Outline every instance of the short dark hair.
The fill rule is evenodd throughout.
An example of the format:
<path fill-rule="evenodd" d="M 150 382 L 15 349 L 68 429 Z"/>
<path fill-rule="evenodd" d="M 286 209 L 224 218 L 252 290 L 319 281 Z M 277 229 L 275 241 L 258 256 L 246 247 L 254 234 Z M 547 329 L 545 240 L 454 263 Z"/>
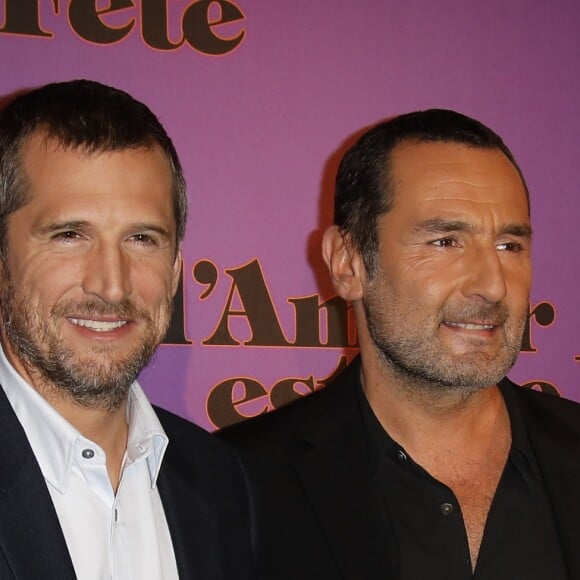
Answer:
<path fill-rule="evenodd" d="M 378 246 L 377 219 L 392 208 L 395 193 L 391 172 L 391 156 L 395 148 L 404 142 L 416 142 L 420 143 L 439 142 L 456 143 L 478 148 L 496 149 L 502 152 L 515 167 L 521 178 L 529 201 L 528 191 L 523 175 L 512 154 L 499 135 L 478 121 L 455 111 L 443 109 L 431 109 L 407 113 L 376 125 L 365 133 L 347 152 L 340 163 L 336 180 L 334 222 L 361 253 L 367 270 L 372 275 L 377 267 Z"/>
<path fill-rule="evenodd" d="M 64 147 L 84 150 L 88 153 L 150 147 L 155 144 L 159 145 L 166 155 L 171 166 L 173 207 L 176 224 L 177 244 L 184 238 L 187 213 L 187 203 L 186 188 L 181 165 L 174 145 L 158 119 L 147 106 L 123 91 L 88 79 L 48 84 L 19 96 L 0 112 L 0 256 L 5 254 L 7 220 L 9 215 L 27 203 L 27 183 L 20 164 L 23 144 L 33 135 L 40 134 L 55 140 Z"/>

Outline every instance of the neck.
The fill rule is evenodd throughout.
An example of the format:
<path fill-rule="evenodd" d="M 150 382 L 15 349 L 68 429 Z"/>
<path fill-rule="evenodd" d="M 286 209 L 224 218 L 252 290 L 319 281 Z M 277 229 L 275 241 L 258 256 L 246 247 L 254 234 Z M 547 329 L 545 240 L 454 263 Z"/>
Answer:
<path fill-rule="evenodd" d="M 122 464 L 127 445 L 128 432 L 127 413 L 127 398 L 120 406 L 113 408 L 83 405 L 74 400 L 72 396 L 54 384 L 46 380 L 17 357 L 6 338 L 2 335 L 2 346 L 6 356 L 13 367 L 55 410 L 84 436 L 94 442 L 102 448 L 106 455 L 108 472 L 112 487 L 116 492 L 120 479 Z"/>
<path fill-rule="evenodd" d="M 509 432 L 509 419 L 501 393 L 496 385 L 478 389 L 420 384 L 381 361 L 377 354 L 367 349 L 361 349 L 362 361 L 362 377 L 365 395 L 374 413 L 385 430 L 417 460 L 443 450 L 456 454 L 477 453 L 493 436 L 499 425 Z"/>
<path fill-rule="evenodd" d="M 122 465 L 127 445 L 128 434 L 127 409 L 127 400 L 119 407 L 112 410 L 108 409 L 92 408 L 80 405 L 69 397 L 64 396 L 54 397 L 46 397 L 43 392 L 39 391 L 57 411 L 85 437 L 94 442 L 102 448 L 106 456 L 108 475 L 115 493 L 120 481 Z"/>
<path fill-rule="evenodd" d="M 422 466 L 431 476 L 451 489 L 461 506 L 473 570 L 475 568 L 490 506 L 508 457 L 511 444 L 511 430 L 508 411 L 497 384 L 481 388 L 453 388 L 443 385 L 419 383 L 382 358 L 370 342 L 369 336 L 362 333 L 359 337 L 362 360 L 362 377 L 365 394 L 373 411 L 381 424 L 391 437 L 406 449 L 415 462 Z"/>

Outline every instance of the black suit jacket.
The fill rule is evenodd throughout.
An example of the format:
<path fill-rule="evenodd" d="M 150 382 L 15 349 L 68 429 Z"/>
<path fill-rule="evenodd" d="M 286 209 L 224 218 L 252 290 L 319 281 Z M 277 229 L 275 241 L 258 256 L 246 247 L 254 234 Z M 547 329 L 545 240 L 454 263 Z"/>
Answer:
<path fill-rule="evenodd" d="M 359 410 L 356 390 L 359 386 L 360 360 L 356 359 L 333 383 L 324 389 L 280 410 L 222 431 L 220 435 L 240 450 L 254 490 L 257 515 L 257 545 L 261 576 L 265 580 L 374 580 L 385 577 L 385 571 L 391 568 L 388 551 L 382 542 L 385 536 L 377 508 L 379 501 L 371 484 L 364 428 Z M 545 395 L 509 384 L 514 389 L 553 511 L 570 579 L 580 580 L 580 405 L 551 395 Z"/>
<path fill-rule="evenodd" d="M 235 454 L 200 428 L 166 411 L 155 409 L 170 440 L 158 478 L 158 487 L 171 534 L 180 579 L 211 580 L 249 580 L 254 578 L 251 539 L 249 504 L 244 473 Z M 72 580 L 76 578 L 63 534 L 41 471 L 23 429 L 0 387 L 0 580 Z"/>

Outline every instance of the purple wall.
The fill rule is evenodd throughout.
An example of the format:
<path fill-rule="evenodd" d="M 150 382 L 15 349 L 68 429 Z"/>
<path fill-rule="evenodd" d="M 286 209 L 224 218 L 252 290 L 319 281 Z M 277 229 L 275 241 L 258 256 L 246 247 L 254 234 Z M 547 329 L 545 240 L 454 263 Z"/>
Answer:
<path fill-rule="evenodd" d="M 142 12 L 141 2 L 96 2 L 98 10 L 125 4 L 125 9 L 91 17 L 90 0 L 59 0 L 56 14 L 53 0 L 1 0 L 0 5 L 0 95 L 52 81 L 80 77 L 91 78 L 123 88 L 152 107 L 172 135 L 183 161 L 189 186 L 191 212 L 184 250 L 184 333 L 190 344 L 163 347 L 140 379 L 153 400 L 211 429 L 242 414 L 251 415 L 290 397 L 293 389 L 302 394 L 334 371 L 342 355 L 354 356 L 352 348 L 319 346 L 312 325 L 317 293 L 323 301 L 333 296 L 317 250 L 321 229 L 329 224 L 333 171 L 346 143 L 365 126 L 408 110 L 431 107 L 454 108 L 478 118 L 500 132 L 519 160 L 530 187 L 535 231 L 532 306 L 545 302 L 530 321 L 529 346 L 510 376 L 520 383 L 542 381 L 556 387 L 563 395 L 580 401 L 580 344 L 579 261 L 580 103 L 580 4 L 572 0 L 543 1 L 381 0 L 296 2 L 247 0 L 217 3 L 167 0 L 168 34 L 164 34 L 162 0 L 150 4 L 158 13 Z M 229 310 L 245 309 L 248 317 L 232 316 L 211 344 L 203 344 L 217 329 L 234 283 Z M 244 16 L 227 24 L 203 27 L 203 4 L 211 4 L 209 18 L 237 17 L 234 4 Z M 179 48 L 161 50 L 148 44 L 177 44 L 185 34 L 185 40 Z M 214 35 L 239 41 L 234 51 Z M 321 337 L 325 342 L 325 312 L 320 315 Z M 271 300 L 259 300 L 260 287 Z M 222 50 L 222 56 L 207 55 L 210 50 Z M 301 321 L 296 331 L 296 309 Z M 113 44 L 107 35 L 121 38 Z"/>

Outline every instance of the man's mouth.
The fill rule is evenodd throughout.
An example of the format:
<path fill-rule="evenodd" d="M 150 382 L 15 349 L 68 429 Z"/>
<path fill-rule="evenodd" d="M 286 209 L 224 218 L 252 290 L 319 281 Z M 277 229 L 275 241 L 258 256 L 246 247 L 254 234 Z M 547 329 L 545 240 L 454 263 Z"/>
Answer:
<path fill-rule="evenodd" d="M 443 322 L 448 326 L 466 329 L 467 330 L 491 330 L 497 327 L 492 324 L 467 323 L 451 322 Z"/>
<path fill-rule="evenodd" d="M 68 319 L 71 323 L 91 330 L 97 332 L 109 332 L 119 328 L 125 325 L 128 321 L 124 320 L 108 321 L 99 320 L 83 319 L 73 318 L 69 317 Z"/>

